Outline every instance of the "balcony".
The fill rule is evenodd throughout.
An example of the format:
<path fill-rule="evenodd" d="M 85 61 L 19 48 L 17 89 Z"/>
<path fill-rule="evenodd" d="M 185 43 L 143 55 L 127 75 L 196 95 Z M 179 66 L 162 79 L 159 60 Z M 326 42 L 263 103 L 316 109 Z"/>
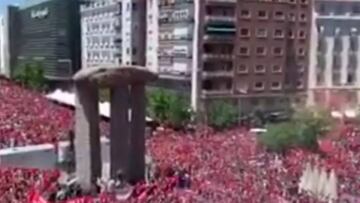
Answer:
<path fill-rule="evenodd" d="M 204 53 L 203 55 L 203 59 L 206 60 L 217 60 L 230 61 L 234 60 L 235 56 L 231 54 L 227 54 L 213 53 Z"/>
<path fill-rule="evenodd" d="M 235 21 L 235 17 L 233 16 L 219 16 L 207 15 L 205 18 L 206 22 L 219 22 L 230 23 L 234 23 Z"/>
<path fill-rule="evenodd" d="M 226 22 L 222 22 L 221 24 L 213 24 L 206 26 L 206 34 L 217 35 L 234 35 L 236 34 L 236 30 L 235 25 L 232 24 L 232 25 Z"/>
<path fill-rule="evenodd" d="M 212 78 L 227 77 L 232 78 L 234 75 L 234 71 L 232 70 L 213 70 L 209 71 L 207 70 L 202 72 L 202 77 L 205 78 Z"/>
<path fill-rule="evenodd" d="M 231 95 L 233 94 L 233 90 L 231 89 L 214 89 L 208 90 L 204 89 L 203 88 L 202 93 L 204 97 L 219 96 L 226 96 Z"/>
<path fill-rule="evenodd" d="M 205 34 L 203 37 L 204 42 L 213 43 L 232 43 L 230 44 L 234 43 L 235 36 L 233 35 L 229 35 L 213 34 Z"/>
<path fill-rule="evenodd" d="M 213 3 L 229 3 L 233 4 L 237 2 L 237 0 L 206 0 L 206 3 L 210 4 Z"/>

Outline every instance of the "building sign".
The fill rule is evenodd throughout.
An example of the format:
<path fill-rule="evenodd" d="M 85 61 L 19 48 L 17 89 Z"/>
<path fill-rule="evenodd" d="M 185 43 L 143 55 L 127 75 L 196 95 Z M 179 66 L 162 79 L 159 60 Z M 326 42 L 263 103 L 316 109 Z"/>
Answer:
<path fill-rule="evenodd" d="M 31 13 L 31 18 L 35 19 L 36 18 L 42 19 L 43 18 L 47 17 L 49 13 L 49 9 L 47 8 L 43 8 L 45 9 L 37 10 L 32 10 Z"/>

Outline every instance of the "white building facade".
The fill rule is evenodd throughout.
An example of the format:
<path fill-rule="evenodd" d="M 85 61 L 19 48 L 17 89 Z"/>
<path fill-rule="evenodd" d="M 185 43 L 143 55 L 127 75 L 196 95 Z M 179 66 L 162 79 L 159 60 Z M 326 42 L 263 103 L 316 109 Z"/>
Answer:
<path fill-rule="evenodd" d="M 336 0 L 315 0 L 314 5 L 314 13 L 313 17 L 310 54 L 309 81 L 308 88 L 309 86 L 308 101 L 309 105 L 319 104 L 324 105 L 328 105 L 334 108 L 354 108 L 360 101 L 360 51 L 359 47 L 360 39 L 360 0 L 354 0 L 344 1 Z"/>
<path fill-rule="evenodd" d="M 6 38 L 5 40 L 6 29 L 5 18 L 1 16 L 0 19 L 0 74 L 2 75 L 6 75 L 7 72 L 6 67 Z"/>
<path fill-rule="evenodd" d="M 199 20 L 198 12 L 200 1 L 153 0 L 147 0 L 147 36 L 146 59 L 146 63 L 149 68 L 155 72 L 159 73 L 160 80 L 165 81 L 163 86 L 170 89 L 177 89 L 190 95 L 193 109 L 197 109 L 197 102 L 199 95 L 197 85 L 198 41 L 197 43 L 198 33 L 196 27 Z"/>
<path fill-rule="evenodd" d="M 145 46 L 145 42 L 141 37 L 141 32 L 137 32 L 141 24 L 141 16 L 140 12 L 143 7 L 143 1 L 137 0 L 95 0 L 90 3 L 85 4 L 81 8 L 82 40 L 82 68 L 90 67 L 103 66 L 134 65 L 140 64 L 141 66 L 144 57 L 141 51 L 141 45 Z"/>
<path fill-rule="evenodd" d="M 146 49 L 146 67 L 147 67 L 154 72 L 159 72 L 158 64 L 158 60 L 159 34 L 159 20 L 158 22 L 159 11 L 158 0 L 148 0 L 147 7 L 147 20 Z"/>
<path fill-rule="evenodd" d="M 10 77 L 10 70 L 9 46 L 8 39 L 9 41 L 8 33 L 9 35 L 8 24 L 8 20 L 7 16 L 8 14 L 4 15 L 6 16 L 1 16 L 0 19 L 0 75 L 3 75 L 7 77 Z"/>

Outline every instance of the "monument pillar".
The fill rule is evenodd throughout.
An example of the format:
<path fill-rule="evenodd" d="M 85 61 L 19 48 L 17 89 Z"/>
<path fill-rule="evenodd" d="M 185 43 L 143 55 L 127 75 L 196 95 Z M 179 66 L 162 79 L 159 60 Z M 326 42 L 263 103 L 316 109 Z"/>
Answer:
<path fill-rule="evenodd" d="M 145 179 L 145 129 L 146 125 L 145 110 L 146 106 L 145 87 L 145 83 L 149 82 L 156 79 L 157 75 L 148 70 L 144 67 L 134 66 L 125 66 L 123 67 L 105 67 L 85 68 L 76 73 L 73 78 L 75 82 L 77 99 L 76 104 L 76 136 L 75 140 L 76 162 L 76 173 L 82 189 L 89 190 L 97 178 L 101 176 L 102 168 L 99 125 L 98 88 L 110 88 L 111 92 L 110 127 L 110 171 L 112 179 L 120 169 L 123 172 L 127 181 L 134 183 Z M 131 115 L 128 114 L 131 109 Z"/>
<path fill-rule="evenodd" d="M 130 98 L 129 85 L 121 84 L 111 88 L 111 101 L 110 134 L 110 175 L 113 179 L 118 171 L 121 170 L 127 178 L 128 176 L 128 170 L 127 166 L 129 161 L 129 157 L 130 133 L 129 116 L 128 112 L 130 107 L 129 104 L 129 96 Z"/>
<path fill-rule="evenodd" d="M 100 137 L 99 125 L 98 94 L 98 90 L 97 85 L 93 83 L 81 82 L 75 82 L 76 92 L 76 106 L 75 115 L 76 123 L 75 127 L 76 165 L 76 171 L 79 182 L 84 190 L 90 190 L 94 182 L 95 184 L 96 179 L 101 176 L 101 160 Z"/>
<path fill-rule="evenodd" d="M 130 151 L 130 161 L 129 180 L 132 182 L 136 182 L 144 179 L 145 171 L 145 135 L 146 119 L 145 110 L 146 106 L 145 89 L 145 84 L 141 83 L 136 83 L 131 86 L 130 100 L 131 102 L 131 128 Z"/>

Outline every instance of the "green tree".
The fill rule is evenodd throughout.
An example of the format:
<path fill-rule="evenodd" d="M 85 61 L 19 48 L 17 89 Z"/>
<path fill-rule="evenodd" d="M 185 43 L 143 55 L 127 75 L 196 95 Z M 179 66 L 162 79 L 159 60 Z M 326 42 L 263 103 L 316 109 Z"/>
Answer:
<path fill-rule="evenodd" d="M 151 117 L 159 122 L 165 122 L 168 118 L 168 114 L 172 100 L 171 99 L 172 95 L 168 92 L 162 89 L 157 89 L 155 90 L 154 90 L 149 93 L 148 102 L 148 111 Z"/>
<path fill-rule="evenodd" d="M 232 105 L 226 102 L 222 101 L 217 101 L 213 103 L 212 103 L 209 108 L 207 112 L 207 120 L 208 124 L 216 129 L 220 130 L 223 129 L 228 128 L 234 125 L 238 122 L 238 115 L 239 117 L 238 109 Z"/>
<path fill-rule="evenodd" d="M 311 128 L 312 132 L 320 136 L 331 130 L 331 126 L 333 125 L 333 120 L 331 117 L 330 112 L 322 109 L 314 109 L 310 108 L 312 109 L 305 109 L 295 112 L 293 119 L 295 123 L 296 122 L 304 125 L 308 128 Z"/>
<path fill-rule="evenodd" d="M 267 128 L 267 132 L 264 135 L 260 137 L 260 142 L 265 145 L 267 149 L 271 150 L 271 151 L 284 153 L 287 149 L 293 146 L 294 146 L 296 138 L 295 123 L 289 122 L 286 122 L 282 123 L 269 125 Z"/>
<path fill-rule="evenodd" d="M 148 100 L 148 112 L 151 117 L 161 123 L 169 125 L 174 128 L 178 129 L 183 128 L 186 124 L 190 122 L 192 114 L 191 109 L 190 111 L 190 106 L 185 97 L 163 89 L 156 89 L 149 93 Z"/>
<path fill-rule="evenodd" d="M 45 88 L 45 85 L 46 81 L 44 75 L 44 71 L 42 66 L 40 63 L 36 63 L 32 62 L 34 63 L 27 63 L 23 64 L 17 68 L 16 69 L 15 76 L 15 80 L 27 87 L 32 89 L 41 90 Z"/>
<path fill-rule="evenodd" d="M 183 127 L 191 121 L 192 113 L 191 108 L 190 110 L 189 104 L 183 97 L 179 96 L 172 96 L 171 99 L 170 106 L 167 117 L 168 117 L 168 121 L 172 127 L 178 129 Z"/>
<path fill-rule="evenodd" d="M 318 150 L 318 138 L 325 135 L 331 129 L 332 123 L 332 119 L 327 111 L 311 109 L 304 109 L 296 112 L 292 120 L 291 121 L 278 124 L 271 125 L 267 127 L 267 131 L 260 141 L 269 149 L 275 151 L 279 152 L 283 152 L 292 147 L 300 147 L 312 150 Z"/>

